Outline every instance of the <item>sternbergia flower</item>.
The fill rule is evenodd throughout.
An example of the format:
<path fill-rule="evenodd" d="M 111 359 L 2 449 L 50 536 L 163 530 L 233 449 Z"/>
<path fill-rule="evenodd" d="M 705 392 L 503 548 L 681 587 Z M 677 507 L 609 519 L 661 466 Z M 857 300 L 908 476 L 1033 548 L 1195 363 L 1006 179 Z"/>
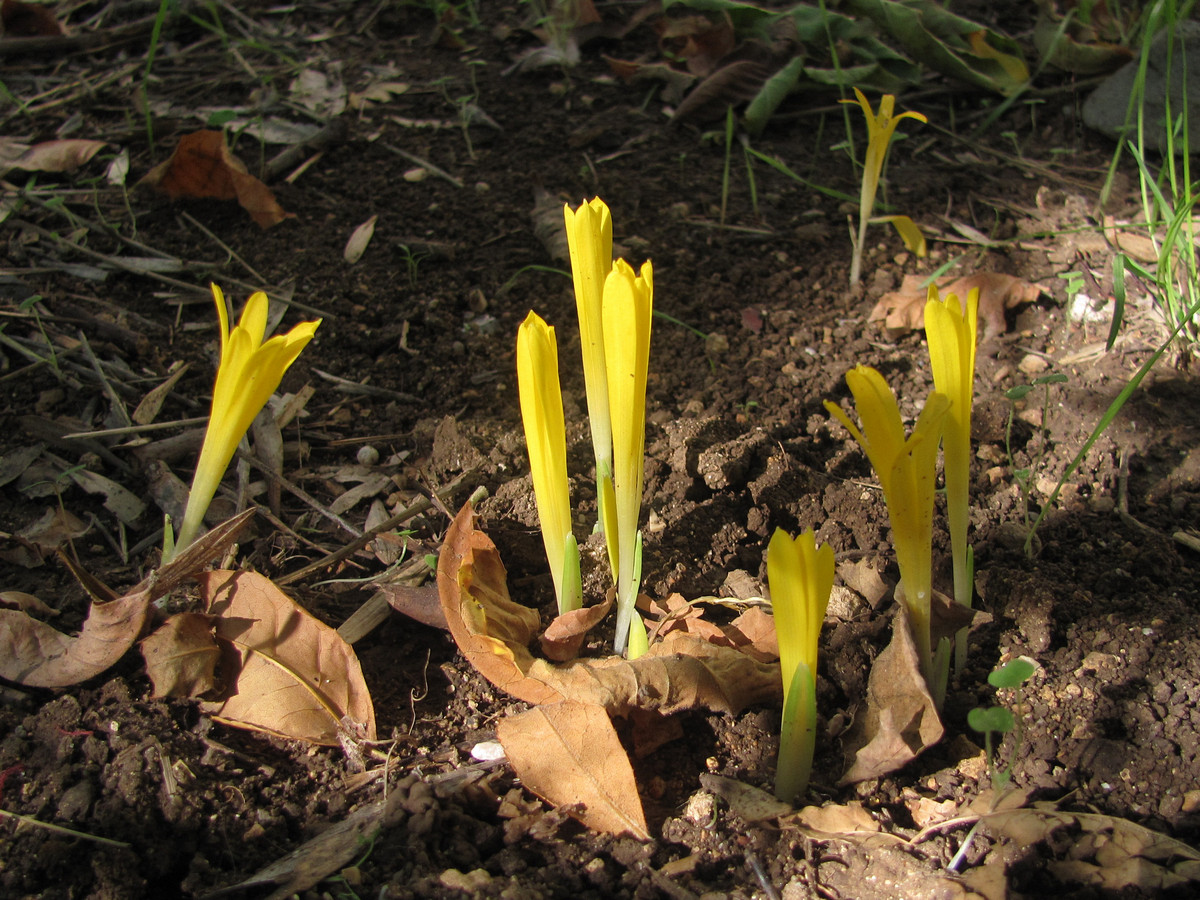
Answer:
<path fill-rule="evenodd" d="M 221 338 L 220 361 L 214 387 L 210 417 L 175 548 L 182 550 L 197 537 L 206 511 L 240 442 L 253 421 L 279 385 L 286 371 L 313 337 L 320 320 L 299 323 L 286 334 L 277 335 L 264 342 L 268 312 L 268 299 L 264 292 L 256 292 L 248 300 L 238 323 L 231 332 L 224 294 L 215 283 L 211 287 L 217 307 Z"/>
<path fill-rule="evenodd" d="M 551 571 L 560 614 L 582 606 L 582 594 L 579 551 L 572 529 L 567 462 L 564 412 L 560 387 L 557 347 L 554 328 L 531 311 L 518 330 L 516 355 L 520 404 L 542 537 Z"/>
<path fill-rule="evenodd" d="M 898 405 L 893 392 L 881 374 L 871 367 L 860 365 L 845 375 L 862 425 L 861 431 L 838 405 L 826 399 L 825 408 L 847 428 L 866 453 L 882 487 L 893 532 L 893 539 L 901 580 L 899 592 L 907 608 L 923 672 L 935 699 L 944 688 L 945 676 L 935 672 L 930 635 L 930 616 L 932 593 L 932 527 L 937 459 L 943 424 L 950 402 L 943 393 L 931 392 L 911 434 L 906 439 Z"/>
<path fill-rule="evenodd" d="M 638 274 L 625 260 L 617 260 L 604 283 L 602 320 L 607 372 L 607 386 L 612 428 L 616 534 L 618 538 L 616 653 L 624 652 L 640 582 L 641 554 L 641 533 L 638 528 L 644 475 L 645 405 L 653 299 L 652 265 L 646 261 Z"/>
<path fill-rule="evenodd" d="M 852 286 L 859 284 L 866 229 L 873 211 L 878 187 L 887 153 L 897 126 L 902 119 L 909 118 L 922 122 L 927 122 L 926 116 L 910 110 L 894 116 L 895 96 L 887 93 L 881 99 L 878 115 L 874 112 L 865 95 L 856 87 L 855 92 L 857 101 L 844 100 L 843 103 L 858 103 L 865 116 L 868 130 L 868 145 L 864 159 L 860 201 L 860 214 L 858 235 L 853 254 L 850 281 Z M 908 244 L 910 238 L 901 227 L 900 232 Z M 916 228 L 915 224 L 908 220 L 906 224 Z"/>
<path fill-rule="evenodd" d="M 827 544 L 817 547 L 813 531 L 807 530 L 794 539 L 778 528 L 767 547 L 767 572 L 779 650 L 784 699 L 779 752 L 775 784 L 775 797 L 790 803 L 807 790 L 815 747 L 816 713 L 815 683 L 819 635 L 833 584 L 835 567 L 833 549 Z"/>
<path fill-rule="evenodd" d="M 951 405 L 944 424 L 943 451 L 948 520 L 953 560 L 955 601 L 967 607 L 972 606 L 972 571 L 970 548 L 968 544 L 971 418 L 974 386 L 979 290 L 969 291 L 964 308 L 956 295 L 950 294 L 941 302 L 936 287 L 931 285 L 925 311 L 925 325 L 935 389 L 950 398 Z M 955 666 L 961 673 L 966 663 L 966 629 L 956 635 Z"/>
<path fill-rule="evenodd" d="M 609 403 L 605 345 L 602 320 L 604 285 L 613 265 L 611 214 L 606 204 L 597 196 L 574 211 L 568 205 L 563 208 L 572 270 L 581 340 L 585 384 L 596 471 L 600 527 L 604 531 L 612 573 L 615 581 L 619 567 L 613 486 L 613 443 Z"/>

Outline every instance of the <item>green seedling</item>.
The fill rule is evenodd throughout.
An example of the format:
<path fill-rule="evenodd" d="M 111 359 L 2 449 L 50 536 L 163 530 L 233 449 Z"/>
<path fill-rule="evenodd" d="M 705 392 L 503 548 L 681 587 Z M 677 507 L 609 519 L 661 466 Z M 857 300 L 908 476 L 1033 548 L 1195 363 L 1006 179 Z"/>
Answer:
<path fill-rule="evenodd" d="M 1013 706 L 1017 711 L 1017 716 L 1008 708 L 997 706 L 975 708 L 968 713 L 968 725 L 984 735 L 986 758 L 992 784 L 991 809 L 995 809 L 1007 791 L 1011 779 L 1014 762 L 1010 762 L 1005 770 L 998 770 L 996 760 L 999 748 L 994 741 L 996 735 L 1001 742 L 1008 733 L 1014 733 L 1013 761 L 1017 758 L 1022 739 L 1023 727 L 1021 717 L 1024 685 L 1036 670 L 1036 663 L 1025 657 L 1020 657 L 994 670 L 988 677 L 989 684 L 998 689 L 1009 689 L 1015 692 Z M 966 857 L 975 835 L 984 820 L 980 819 L 969 831 L 958 851 L 947 866 L 948 871 L 956 872 Z"/>
<path fill-rule="evenodd" d="M 420 251 L 414 252 L 407 244 L 402 244 L 399 249 L 403 260 L 405 264 L 407 279 L 411 288 L 416 289 L 418 274 L 420 262 L 427 258 L 428 254 Z"/>
<path fill-rule="evenodd" d="M 1038 378 L 1031 383 L 1016 386 L 1005 392 L 1004 396 L 1012 402 L 1009 413 L 1005 431 L 1005 451 L 1014 478 L 1021 492 L 1022 504 L 1022 521 L 1032 536 L 1029 508 L 1034 476 L 1040 467 L 1045 454 L 1049 431 L 1048 422 L 1050 406 L 1050 385 L 1068 382 L 1067 375 L 1060 373 L 1055 373 Z M 1028 467 L 1017 468 L 1011 444 L 1011 435 L 1017 403 L 1038 387 L 1044 387 L 1043 401 L 1039 440 L 1035 456 Z M 1027 541 L 1026 550 L 1031 546 L 1031 542 Z"/>
<path fill-rule="evenodd" d="M 973 708 L 968 715 L 968 726 L 984 735 L 986 757 L 994 791 L 998 797 L 1010 783 L 1014 764 L 1023 734 L 1023 725 L 1019 715 L 1015 715 L 1010 708 L 999 706 Z M 1012 706 L 1020 714 L 1023 701 L 1023 687 L 1036 671 L 1036 664 L 1028 658 L 1020 657 L 999 667 L 989 674 L 987 682 L 995 688 L 1015 691 Z M 999 769 L 997 763 L 998 745 L 1008 733 L 1014 734 L 1014 746 L 1013 759 L 1005 769 Z"/>

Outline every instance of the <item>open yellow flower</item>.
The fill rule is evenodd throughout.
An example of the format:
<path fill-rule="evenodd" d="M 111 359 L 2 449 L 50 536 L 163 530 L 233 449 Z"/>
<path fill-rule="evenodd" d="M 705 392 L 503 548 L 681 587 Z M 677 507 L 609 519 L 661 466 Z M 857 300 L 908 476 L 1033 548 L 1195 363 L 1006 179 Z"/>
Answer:
<path fill-rule="evenodd" d="M 520 404 L 542 537 L 552 574 L 560 614 L 582 606 L 582 591 L 578 548 L 572 530 L 566 451 L 565 422 L 559 378 L 557 347 L 554 328 L 531 311 L 518 330 L 516 355 Z"/>
<path fill-rule="evenodd" d="M 971 419 L 975 370 L 979 289 L 970 290 L 964 307 L 953 293 L 940 302 L 936 286 L 931 285 L 925 310 L 925 324 L 935 388 L 950 399 L 951 405 L 944 424 L 943 445 L 948 524 L 951 540 L 954 575 L 954 594 L 957 602 L 968 607 L 972 605 L 972 579 L 968 545 Z M 966 660 L 966 629 L 956 635 L 955 670 L 962 671 Z"/>
<path fill-rule="evenodd" d="M 817 547 L 813 532 L 807 529 L 794 540 L 781 529 L 777 529 L 768 545 L 767 558 L 768 580 L 780 653 L 780 662 L 784 691 L 784 703 L 775 786 L 775 794 L 781 800 L 791 803 L 807 789 L 815 746 L 816 708 L 815 682 L 819 635 L 833 584 L 835 567 L 833 549 L 827 544 Z"/>
<path fill-rule="evenodd" d="M 878 187 L 887 153 L 897 126 L 902 119 L 909 118 L 922 122 L 927 122 L 926 116 L 910 110 L 894 116 L 895 96 L 887 93 L 881 99 L 879 111 L 876 115 L 862 91 L 855 87 L 856 101 L 842 100 L 843 104 L 857 102 L 865 115 L 868 131 L 868 145 L 863 164 L 862 185 L 860 195 L 860 215 L 858 236 L 853 255 L 850 279 L 852 286 L 857 285 L 861 277 L 862 254 L 865 246 L 865 232 L 873 211 Z"/>
<path fill-rule="evenodd" d="M 617 577 L 619 564 L 613 488 L 613 443 L 607 380 L 606 355 L 602 322 L 604 285 L 613 265 L 611 213 L 604 201 L 597 197 L 572 211 L 569 205 L 563 207 L 569 248 L 580 332 L 586 394 L 596 470 L 600 527 L 604 531 L 613 577 Z"/>
<path fill-rule="evenodd" d="M 646 261 L 638 274 L 625 260 L 617 260 L 608 275 L 603 290 L 603 338 L 606 356 L 608 397 L 612 429 L 616 532 L 618 536 L 617 607 L 615 650 L 619 653 L 624 650 L 640 581 L 641 537 L 638 527 L 644 475 L 645 405 L 653 300 L 652 264 Z"/>
<path fill-rule="evenodd" d="M 923 670 L 930 689 L 935 692 L 944 679 L 935 677 L 930 634 L 930 613 L 932 594 L 932 527 L 938 451 L 944 418 L 951 403 L 947 397 L 936 391 L 930 394 L 910 436 L 906 440 L 896 398 L 880 372 L 861 364 L 845 375 L 863 426 L 861 432 L 837 404 L 825 400 L 826 409 L 848 429 L 867 454 L 882 487 L 893 532 L 893 542 L 900 571 L 902 595 L 907 608 Z"/>
<path fill-rule="evenodd" d="M 221 333 L 221 355 L 213 393 L 210 418 L 191 487 L 183 521 L 175 547 L 180 550 L 188 546 L 198 534 L 206 511 L 242 438 L 259 412 L 279 385 L 285 372 L 311 340 L 321 320 L 302 322 L 283 335 L 277 335 L 264 342 L 268 311 L 268 299 L 264 292 L 256 292 L 248 300 L 238 323 L 231 333 L 224 294 L 214 283 L 211 288 L 217 307 Z"/>

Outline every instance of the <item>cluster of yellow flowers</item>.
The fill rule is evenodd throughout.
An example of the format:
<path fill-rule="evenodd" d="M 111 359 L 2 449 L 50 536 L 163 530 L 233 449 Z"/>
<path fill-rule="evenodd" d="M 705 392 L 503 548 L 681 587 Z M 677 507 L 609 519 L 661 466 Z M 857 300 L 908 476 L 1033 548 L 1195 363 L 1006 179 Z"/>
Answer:
<path fill-rule="evenodd" d="M 625 260 L 612 261 L 612 225 L 610 211 L 597 197 L 574 211 L 564 207 L 581 338 L 585 384 L 596 467 L 599 527 L 603 530 L 617 594 L 616 652 L 624 652 L 628 641 L 644 644 L 644 624 L 633 612 L 640 582 L 641 533 L 638 527 L 642 491 L 645 432 L 645 400 L 653 302 L 653 274 L 651 262 L 645 262 L 637 273 Z M 579 581 L 579 558 L 572 530 L 563 418 L 554 329 L 531 311 L 518 332 L 517 354 L 520 400 L 543 539 L 552 569 L 560 612 L 579 607 L 582 597 L 570 592 Z"/>

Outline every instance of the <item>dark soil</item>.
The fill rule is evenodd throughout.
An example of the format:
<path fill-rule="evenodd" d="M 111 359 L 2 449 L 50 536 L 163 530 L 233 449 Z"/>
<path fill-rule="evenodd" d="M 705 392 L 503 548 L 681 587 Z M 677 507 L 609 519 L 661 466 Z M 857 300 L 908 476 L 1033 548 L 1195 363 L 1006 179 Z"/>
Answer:
<path fill-rule="evenodd" d="M 967 137 L 995 100 L 941 83 L 897 103 L 928 115 L 890 154 L 887 201 L 932 228 L 963 222 L 1005 244 L 932 243 L 929 259 L 915 260 L 883 225 L 870 231 L 863 289 L 848 292 L 847 205 L 755 163 L 753 193 L 737 146 L 724 201 L 722 124 L 673 126 L 651 87 L 615 80 L 603 57 L 658 57 L 650 27 L 585 45 L 579 66 L 503 73 L 536 39 L 520 26 L 525 6 L 481 4 L 479 27 L 460 21 L 456 48 L 419 4 L 221 5 L 229 49 L 193 20 L 172 23 L 144 94 L 141 75 L 148 37 L 83 51 L 0 57 L 0 79 L 11 93 L 2 132 L 32 142 L 64 134 L 108 140 L 110 149 L 72 175 L 6 176 L 4 337 L 34 343 L 53 338 L 63 363 L 34 365 L 8 341 L 0 350 L 0 447 L 6 465 L 35 443 L 51 452 L 7 482 L 0 527 L 16 534 L 61 505 L 92 526 L 72 547 L 85 567 L 113 588 L 129 587 L 158 562 L 157 507 L 130 526 L 60 473 L 79 465 L 150 499 L 149 454 L 121 438 L 64 441 L 62 434 L 113 426 L 112 401 L 83 352 L 66 353 L 84 335 L 130 409 L 180 361 L 191 367 L 164 405 L 161 422 L 206 414 L 216 348 L 209 279 L 240 303 L 252 288 L 269 287 L 325 317 L 316 338 L 284 380 L 283 390 L 316 389 L 292 429 L 284 477 L 326 506 L 350 486 L 359 455 L 390 479 L 375 495 L 394 510 L 437 491 L 437 510 L 408 523 L 413 559 L 436 552 L 451 515 L 482 485 L 481 523 L 505 558 L 514 597 L 548 612 L 554 601 L 536 523 L 517 403 L 513 350 L 517 326 L 531 308 L 558 327 L 579 535 L 588 533 L 595 509 L 573 294 L 537 231 L 535 210 L 598 195 L 610 204 L 620 253 L 654 263 L 656 318 L 648 390 L 644 591 L 744 597 L 765 580 L 764 547 L 773 530 L 811 528 L 845 560 L 868 559 L 895 580 L 886 511 L 864 455 L 821 404 L 848 398 L 843 374 L 860 362 L 882 370 L 911 418 L 932 384 L 922 333 L 890 338 L 866 314 L 906 273 L 1000 271 L 1040 284 L 1047 292 L 979 350 L 972 516 L 979 606 L 993 617 L 971 633 L 969 666 L 949 687 L 945 740 L 896 775 L 839 789 L 842 732 L 860 709 L 869 666 L 888 639 L 891 601 L 853 606 L 827 620 L 821 643 L 817 761 L 808 804 L 862 802 L 885 836 L 816 840 L 792 824 L 747 824 L 699 785 L 707 771 L 768 788 L 773 780 L 779 709 L 684 717 L 685 737 L 637 764 L 655 841 L 594 835 L 524 792 L 506 765 L 473 761 L 470 748 L 494 737 L 496 719 L 522 707 L 477 675 L 444 632 L 396 615 L 357 644 L 384 741 L 363 775 L 351 773 L 344 753 L 215 725 L 189 701 L 155 699 L 136 652 L 97 680 L 57 692 L 5 686 L 0 707 L 0 809 L 71 830 L 3 821 L 0 896 L 51 898 L 199 897 L 240 882 L 386 795 L 383 831 L 305 897 L 1001 897 L 969 873 L 1003 868 L 1010 896 L 1161 896 L 1154 882 L 1087 885 L 1056 863 L 1094 859 L 1074 833 L 1023 846 L 982 827 L 955 877 L 944 871 L 971 827 L 950 825 L 910 844 L 939 802 L 949 815 L 989 785 L 968 710 L 997 700 L 985 677 L 1000 661 L 1026 654 L 1040 665 L 1023 701 L 1024 739 L 1001 750 L 1029 799 L 1133 821 L 1187 843 L 1200 839 L 1200 637 L 1195 554 L 1173 538 L 1200 525 L 1200 396 L 1193 378 L 1164 359 L 1085 458 L 1024 553 L 1026 528 L 1109 404 L 1164 336 L 1144 291 L 1131 296 L 1119 343 L 1105 353 L 1106 325 L 1069 321 L 1065 273 L 1080 272 L 1094 298 L 1112 295 L 1108 248 L 1045 232 L 1089 225 L 1113 146 L 1083 129 L 1072 84 L 1047 76 L 1033 105 L 1017 104 L 981 136 Z M 233 202 L 168 200 L 104 182 L 113 151 L 128 150 L 132 184 L 206 117 L 197 108 L 243 107 L 266 95 L 267 114 L 302 120 L 282 99 L 301 68 L 339 76 L 352 91 L 379 80 L 408 82 L 408 91 L 341 116 L 346 131 L 298 176 L 271 186 L 292 218 L 264 232 Z M 754 146 L 820 186 L 856 192 L 835 97 L 796 97 Z M 277 528 L 260 516 L 236 563 L 281 578 L 351 538 L 285 490 Z M 386 567 L 367 552 L 287 588 L 313 614 L 336 627 L 373 593 L 360 582 Z M 53 556 L 36 569 L 5 561 L 1 588 L 30 592 L 60 611 L 57 628 L 79 627 L 88 597 Z M 103 257 L 147 255 L 117 241 L 115 232 L 185 261 L 169 282 L 101 265 Z M 1069 378 L 1017 404 L 1008 444 L 1009 388 L 1050 372 Z M 358 264 L 342 259 L 351 232 L 377 214 L 376 235 Z M 234 149 L 252 169 L 278 151 L 244 136 Z M 1136 198 L 1123 177 L 1108 212 L 1137 218 Z M 161 457 L 187 481 L 198 442 Z M 937 580 L 949 587 L 949 538 L 935 532 Z M 448 173 L 408 180 L 416 156 Z M 361 530 L 372 496 L 342 512 Z M 469 103 L 494 122 L 458 127 Z M 137 110 L 150 98 L 155 147 Z M 1013 472 L 1030 469 L 1028 498 Z"/>

